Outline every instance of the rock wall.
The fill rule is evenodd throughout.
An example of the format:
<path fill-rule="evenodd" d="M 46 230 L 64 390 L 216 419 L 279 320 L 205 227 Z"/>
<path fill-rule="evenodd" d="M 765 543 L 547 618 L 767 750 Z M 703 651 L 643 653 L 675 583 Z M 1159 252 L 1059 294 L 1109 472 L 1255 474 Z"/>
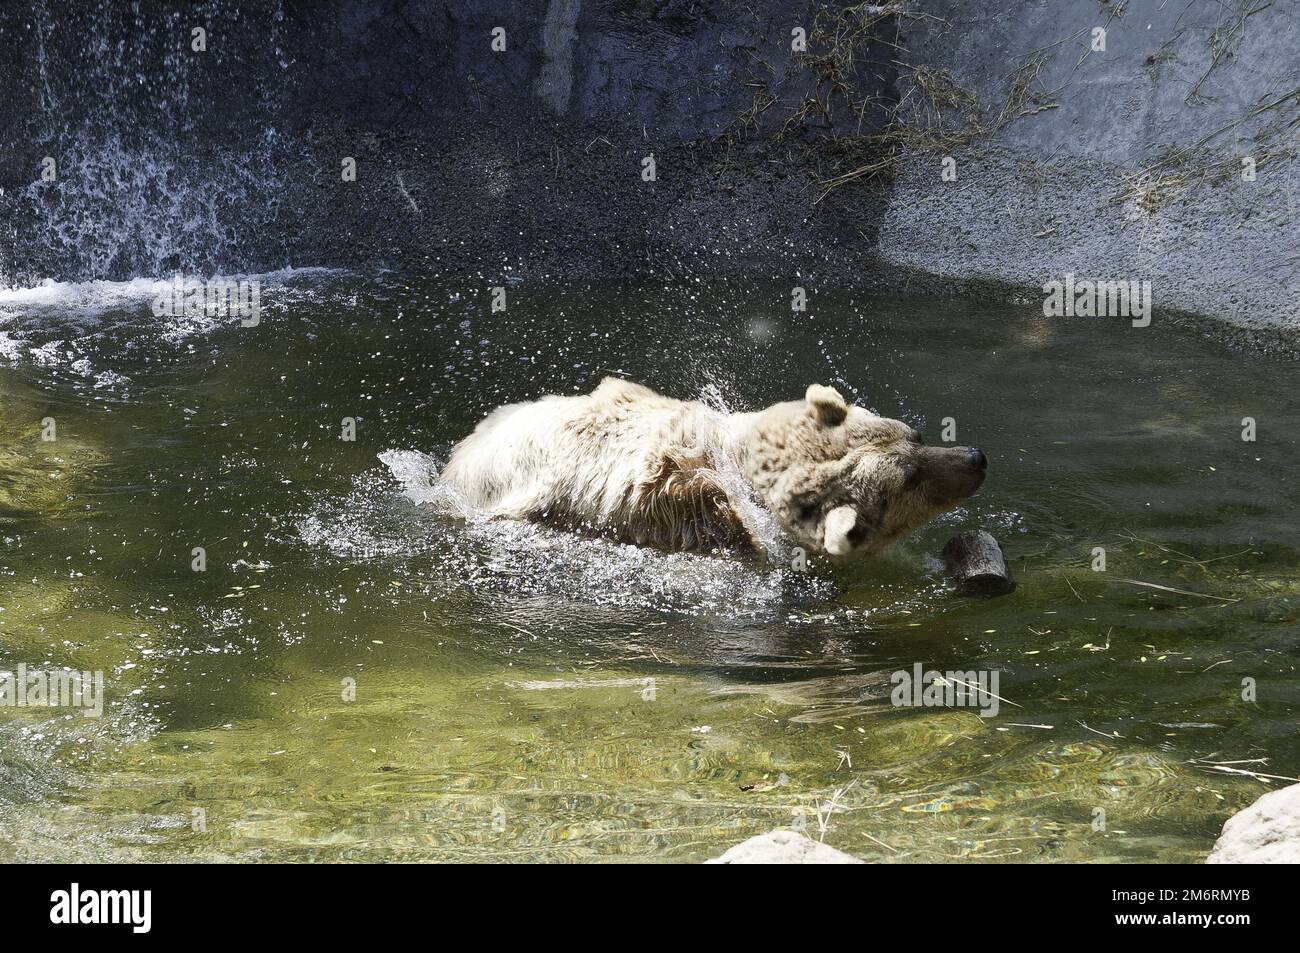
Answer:
<path fill-rule="evenodd" d="M 36 5 L 0 7 L 0 83 L 13 94 L 0 108 L 0 135 L 13 144 L 0 167 L 0 276 L 6 283 L 273 268 L 289 265 L 408 266 L 456 277 L 548 276 L 594 278 L 824 274 L 853 275 L 879 215 L 857 195 L 810 213 L 809 180 L 797 142 L 778 147 L 762 135 L 737 135 L 737 117 L 752 106 L 754 76 L 780 98 L 769 119 L 800 100 L 808 78 L 788 72 L 790 32 L 802 6 L 778 0 L 715 3 L 637 0 L 475 0 L 302 0 L 251 4 L 228 0 L 186 4 L 36 0 Z M 355 161 L 355 180 L 342 175 L 348 159 Z"/>
<path fill-rule="evenodd" d="M 1296 328 L 1300 229 L 1296 221 L 1300 14 L 1294 1 L 923 0 L 851 7 L 787 0 L 477 0 L 218 0 L 189 4 L 39 0 L 0 8 L 0 135 L 9 146 L 0 160 L 0 280 L 8 283 L 319 265 L 412 267 L 470 281 L 543 276 L 590 279 L 770 278 L 943 292 L 1008 287 L 1037 302 L 1043 281 L 1064 275 L 1152 280 L 1156 307 L 1198 313 L 1248 326 Z M 792 51 L 793 29 L 809 34 L 807 54 Z M 1106 29 L 1105 50 L 1092 50 L 1094 27 Z M 1254 159 L 1254 181 L 1242 178 L 1244 157 Z M 829 191 L 826 182 L 868 168 Z M 948 156 L 957 178 L 941 176 Z"/>

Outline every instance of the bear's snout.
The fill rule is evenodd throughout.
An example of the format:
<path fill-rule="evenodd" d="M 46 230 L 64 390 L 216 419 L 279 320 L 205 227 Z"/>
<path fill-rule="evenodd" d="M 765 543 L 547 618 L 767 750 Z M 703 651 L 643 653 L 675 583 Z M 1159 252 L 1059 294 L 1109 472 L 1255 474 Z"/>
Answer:
<path fill-rule="evenodd" d="M 934 505 L 947 506 L 955 505 L 975 493 L 983 483 L 987 473 L 988 459 L 979 447 L 927 448 L 923 448 L 920 469 L 922 491 Z"/>

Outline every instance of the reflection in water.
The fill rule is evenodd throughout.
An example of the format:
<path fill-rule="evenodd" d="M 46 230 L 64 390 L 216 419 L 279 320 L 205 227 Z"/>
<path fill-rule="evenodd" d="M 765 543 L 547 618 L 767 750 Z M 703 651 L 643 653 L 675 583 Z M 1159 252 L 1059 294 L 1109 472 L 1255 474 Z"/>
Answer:
<path fill-rule="evenodd" d="M 775 825 L 817 826 L 817 809 L 839 791 L 826 842 L 872 860 L 1199 860 L 1227 815 L 1263 790 L 1261 782 L 1214 774 L 1190 761 L 1266 758 L 1269 774 L 1300 771 L 1294 724 L 1300 693 L 1289 654 L 1300 613 L 1295 575 L 1297 489 L 1293 367 L 1260 359 L 1250 381 L 1225 375 L 1236 359 L 1193 337 L 1088 319 L 1046 321 L 1031 310 L 820 293 L 808 314 L 784 314 L 780 289 L 516 287 L 507 315 L 489 313 L 476 289 L 316 272 L 263 275 L 261 326 L 153 317 L 154 282 L 49 286 L 0 294 L 0 671 L 36 666 L 105 671 L 108 705 L 102 720 L 51 709 L 0 707 L 0 857 L 8 859 L 701 859 Z M 465 514 L 431 482 L 450 446 L 498 403 L 589 390 L 606 374 L 621 374 L 671 394 L 749 410 L 826 383 L 938 440 L 944 417 L 993 461 L 982 493 L 878 559 L 798 573 L 785 561 L 668 554 Z M 974 603 L 947 594 L 935 557 L 950 534 L 978 525 L 1001 537 L 1021 587 L 1004 599 Z M 889 674 L 918 662 L 942 670 L 997 670 L 1005 703 L 995 719 L 964 709 L 892 707 Z M 1240 440 L 1241 416 L 1261 421 L 1257 443 Z M 1241 701 L 1242 678 L 1257 680 L 1258 702 Z M 58 440 L 41 440 L 43 419 L 57 421 Z M 343 418 L 356 420 L 356 441 L 341 440 Z M 1106 572 L 1092 572 L 1095 548 L 1106 549 Z"/>

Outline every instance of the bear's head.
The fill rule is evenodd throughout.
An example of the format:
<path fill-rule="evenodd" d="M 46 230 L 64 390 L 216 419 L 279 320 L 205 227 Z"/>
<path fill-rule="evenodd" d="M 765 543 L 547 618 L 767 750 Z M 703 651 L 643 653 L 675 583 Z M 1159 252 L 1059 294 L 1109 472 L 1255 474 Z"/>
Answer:
<path fill-rule="evenodd" d="M 978 448 L 925 446 L 919 433 L 906 424 L 851 405 L 833 388 L 814 384 L 808 388 L 805 400 L 778 404 L 751 416 L 743 444 L 746 474 L 792 540 L 808 550 L 840 556 L 873 554 L 937 515 L 953 508 L 977 491 L 986 476 L 987 460 Z"/>

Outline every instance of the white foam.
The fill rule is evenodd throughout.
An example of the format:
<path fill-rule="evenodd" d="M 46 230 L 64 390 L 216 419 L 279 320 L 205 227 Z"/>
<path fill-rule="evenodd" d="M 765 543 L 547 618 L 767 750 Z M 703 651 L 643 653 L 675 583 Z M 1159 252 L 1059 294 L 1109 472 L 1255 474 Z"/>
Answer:
<path fill-rule="evenodd" d="M 174 287 L 174 277 L 162 278 L 139 277 L 121 281 L 98 280 L 81 282 L 64 282 L 47 279 L 34 286 L 0 289 L 0 308 L 8 318 L 56 311 L 70 317 L 95 318 L 107 312 L 149 305 L 161 295 L 170 294 Z M 263 273 L 206 276 L 186 275 L 204 282 L 228 282 L 257 281 L 266 290 L 321 278 L 346 274 L 345 270 L 319 267 L 285 268 Z"/>
<path fill-rule="evenodd" d="M 12 362 L 16 362 L 25 350 L 24 346 L 17 340 L 9 334 L 5 332 L 0 332 L 0 359 Z"/>

